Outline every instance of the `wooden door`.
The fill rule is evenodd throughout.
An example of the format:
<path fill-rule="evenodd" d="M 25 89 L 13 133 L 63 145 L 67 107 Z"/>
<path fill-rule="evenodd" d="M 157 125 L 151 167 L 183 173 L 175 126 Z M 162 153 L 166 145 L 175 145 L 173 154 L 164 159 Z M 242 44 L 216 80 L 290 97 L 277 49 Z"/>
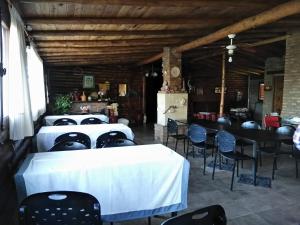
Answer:
<path fill-rule="evenodd" d="M 284 77 L 282 76 L 276 76 L 273 78 L 274 84 L 274 88 L 273 105 L 273 112 L 278 112 L 280 115 L 282 108 L 283 90 L 284 81 Z"/>

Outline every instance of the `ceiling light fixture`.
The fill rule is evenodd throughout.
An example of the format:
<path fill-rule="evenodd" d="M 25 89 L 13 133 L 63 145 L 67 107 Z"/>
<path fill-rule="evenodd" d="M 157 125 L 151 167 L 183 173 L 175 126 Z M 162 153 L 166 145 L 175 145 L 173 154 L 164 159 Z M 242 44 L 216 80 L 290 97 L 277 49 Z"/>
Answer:
<path fill-rule="evenodd" d="M 232 62 L 232 57 L 234 53 L 235 48 L 236 50 L 236 45 L 233 45 L 233 39 L 234 39 L 236 35 L 234 34 L 229 34 L 228 37 L 230 40 L 230 45 L 226 46 L 227 51 L 228 49 L 228 53 L 229 59 L 228 57 L 228 62 Z"/>

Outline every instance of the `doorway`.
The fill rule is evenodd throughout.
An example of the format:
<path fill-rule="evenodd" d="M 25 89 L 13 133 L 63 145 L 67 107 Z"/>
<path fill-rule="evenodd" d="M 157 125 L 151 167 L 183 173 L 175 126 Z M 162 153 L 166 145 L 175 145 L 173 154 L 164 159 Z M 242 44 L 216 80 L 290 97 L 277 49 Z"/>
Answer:
<path fill-rule="evenodd" d="M 157 94 L 161 87 L 163 82 L 163 78 L 161 74 L 162 73 L 158 73 L 158 76 L 154 77 L 152 76 L 146 77 L 145 86 L 145 108 L 146 118 L 146 123 L 156 123 L 157 121 Z"/>
<path fill-rule="evenodd" d="M 282 108 L 283 90 L 284 80 L 284 76 L 274 76 L 273 81 L 274 85 L 273 104 L 273 112 L 277 112 L 277 113 L 281 114 Z"/>

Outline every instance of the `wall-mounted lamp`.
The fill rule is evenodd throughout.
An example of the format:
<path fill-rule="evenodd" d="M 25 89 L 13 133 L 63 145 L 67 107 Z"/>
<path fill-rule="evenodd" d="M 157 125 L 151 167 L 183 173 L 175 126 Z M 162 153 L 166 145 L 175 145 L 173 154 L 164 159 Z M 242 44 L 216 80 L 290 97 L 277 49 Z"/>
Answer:
<path fill-rule="evenodd" d="M 145 77 L 157 77 L 158 75 L 158 74 L 155 70 L 154 72 L 153 65 L 152 63 L 152 67 L 151 72 L 147 71 L 146 70 Z"/>

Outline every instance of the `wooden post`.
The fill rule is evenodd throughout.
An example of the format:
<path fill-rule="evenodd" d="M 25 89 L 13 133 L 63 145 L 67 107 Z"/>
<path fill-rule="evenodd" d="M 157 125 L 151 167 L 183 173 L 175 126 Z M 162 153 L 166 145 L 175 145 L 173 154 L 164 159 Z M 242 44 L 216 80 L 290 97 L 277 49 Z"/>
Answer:
<path fill-rule="evenodd" d="M 221 87 L 220 104 L 220 108 L 219 112 L 221 118 L 222 117 L 224 112 L 224 105 L 225 89 L 225 73 L 226 57 L 225 53 L 224 51 L 222 58 L 222 70 Z"/>

